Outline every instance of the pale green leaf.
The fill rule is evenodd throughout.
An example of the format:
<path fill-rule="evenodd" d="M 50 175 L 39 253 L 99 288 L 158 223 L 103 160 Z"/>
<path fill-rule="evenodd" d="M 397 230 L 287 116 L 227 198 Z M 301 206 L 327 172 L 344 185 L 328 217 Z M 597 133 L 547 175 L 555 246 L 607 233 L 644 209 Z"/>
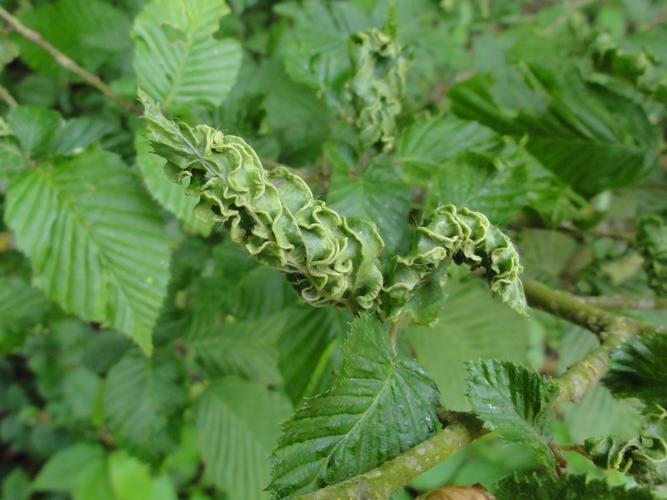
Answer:
<path fill-rule="evenodd" d="M 102 459 L 104 455 L 104 451 L 99 445 L 82 442 L 60 451 L 48 459 L 48 461 L 42 468 L 33 482 L 33 488 L 38 491 L 53 491 L 68 492 L 74 489 L 77 480 L 82 473 L 83 469 L 90 467 L 92 463 Z"/>
<path fill-rule="evenodd" d="M 200 398 L 196 408 L 196 424 L 200 449 L 206 466 L 207 475 L 215 485 L 222 489 L 232 498 L 252 500 L 268 498 L 268 494 L 264 491 L 269 478 L 268 460 L 271 448 L 278 436 L 280 422 L 290 414 L 291 406 L 285 397 L 258 384 L 242 380 L 234 376 L 228 376 L 211 384 Z"/>
<path fill-rule="evenodd" d="M 648 404 L 657 404 L 667 408 L 667 392 L 665 388 L 667 384 L 667 335 L 659 333 L 651 333 L 632 339 L 612 352 L 610 359 L 609 371 L 603 381 L 606 386 L 617 396 L 626 397 L 638 397 Z"/>
<path fill-rule="evenodd" d="M 17 246 L 31 258 L 35 284 L 64 309 L 85 319 L 110 325 L 127 334 L 147 352 L 151 351 L 151 334 L 166 291 L 169 274 L 169 251 L 161 217 L 135 178 L 117 156 L 97 149 L 90 149 L 76 157 L 43 164 L 20 175 L 7 191 L 5 220 L 16 235 Z"/>
<path fill-rule="evenodd" d="M 22 105 L 11 109 L 6 115 L 6 119 L 12 134 L 16 137 L 23 152 L 28 153 L 32 156 L 41 156 L 48 152 L 52 142 L 52 138 L 61 124 L 61 116 L 56 112 L 46 108 L 38 106 L 26 106 Z"/>
<path fill-rule="evenodd" d="M 497 136 L 492 130 L 473 121 L 463 120 L 451 115 L 416 122 L 400 134 L 396 146 L 396 154 L 410 181 L 423 184 L 427 182 L 441 171 L 442 165 L 462 153 L 472 151 L 482 152 L 491 149 L 496 142 Z"/>
<path fill-rule="evenodd" d="M 228 39 L 219 40 L 213 36 L 218 29 L 221 18 L 229 13 L 229 9 L 223 0 L 151 0 L 136 18 L 132 33 L 135 45 L 134 66 L 139 86 L 165 107 L 198 104 L 220 105 L 233 85 L 241 65 L 241 48 L 236 41 Z"/>
<path fill-rule="evenodd" d="M 553 453 L 549 447 L 551 439 L 553 417 L 550 405 L 559 392 L 558 386 L 537 374 L 517 365 L 507 362 L 488 360 L 482 360 L 468 363 L 470 376 L 468 382 L 468 396 L 474 412 L 484 420 L 486 426 L 508 441 L 524 443 L 534 449 L 542 461 L 554 463 Z"/>
<path fill-rule="evenodd" d="M 305 401 L 293 417 L 286 423 L 274 454 L 271 489 L 278 498 L 306 493 L 365 472 L 383 463 L 424 440 L 435 432 L 439 425 L 435 412 L 438 395 L 436 386 L 412 360 L 398 355 L 390 343 L 388 332 L 381 323 L 369 316 L 362 316 L 354 321 L 344 346 L 344 356 L 340 375 L 329 391 Z"/>
<path fill-rule="evenodd" d="M 170 358 L 156 357 L 148 359 L 135 351 L 130 351 L 109 371 L 104 390 L 104 412 L 110 432 L 116 441 L 140 456 L 149 458 L 156 457 L 172 449 L 176 443 L 178 416 L 180 411 L 187 402 L 187 394 L 181 379 L 178 366 Z"/>
<path fill-rule="evenodd" d="M 506 306 L 492 298 L 481 282 L 473 281 L 459 284 L 452 280 L 445 289 L 446 298 L 439 307 L 440 319 L 432 328 L 412 327 L 407 332 L 411 346 L 415 351 L 418 362 L 434 379 L 441 391 L 441 402 L 446 408 L 456 410 L 469 410 L 470 406 L 465 395 L 466 378 L 465 361 L 481 358 L 492 358 L 528 364 L 532 339 L 539 332 L 539 328 L 532 320 L 519 316 Z"/>
<path fill-rule="evenodd" d="M 143 134 L 138 134 L 135 138 L 135 148 L 137 152 L 136 161 L 147 188 L 153 197 L 163 206 L 179 218 L 187 227 L 204 236 L 208 236 L 214 228 L 212 224 L 204 221 L 195 215 L 194 209 L 199 199 L 186 193 L 187 187 L 173 182 L 165 175 L 164 170 L 165 160 L 156 155 L 152 154 L 147 140 Z"/>

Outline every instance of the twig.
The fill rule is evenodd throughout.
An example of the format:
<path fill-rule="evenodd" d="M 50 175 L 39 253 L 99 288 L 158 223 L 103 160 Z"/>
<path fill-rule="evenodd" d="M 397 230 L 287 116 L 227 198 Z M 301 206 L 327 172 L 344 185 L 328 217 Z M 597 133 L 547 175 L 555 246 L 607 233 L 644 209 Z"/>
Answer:
<path fill-rule="evenodd" d="M 667 309 L 667 298 L 658 297 L 648 298 L 639 298 L 620 295 L 613 295 L 611 296 L 599 296 L 577 297 L 577 300 L 581 303 L 608 310 L 646 310 Z"/>
<path fill-rule="evenodd" d="M 0 6 L 0 17 L 7 21 L 13 29 L 25 38 L 39 46 L 49 53 L 60 66 L 82 78 L 87 83 L 97 89 L 113 101 L 119 106 L 127 111 L 135 113 L 140 111 L 138 107 L 133 103 L 126 100 L 114 92 L 97 76 L 87 71 L 44 39 L 40 34 L 28 28 L 18 19 L 10 14 L 7 10 Z"/>
<path fill-rule="evenodd" d="M 392 346 L 395 346 L 396 344 L 397 333 L 398 329 L 399 323 L 398 321 L 393 321 L 395 322 L 392 322 L 389 334 L 390 341 Z"/>
<path fill-rule="evenodd" d="M 565 11 L 546 28 L 545 31 L 546 34 L 551 34 L 559 27 L 564 23 L 578 10 L 590 4 L 595 2 L 597 0 L 575 0 L 567 7 Z"/>
<path fill-rule="evenodd" d="M 666 333 L 665 329 L 642 321 L 615 314 L 582 302 L 575 296 L 566 292 L 554 290 L 543 284 L 532 280 L 524 280 L 524 286 L 527 299 L 530 305 L 590 330 L 604 340 L 604 336 L 607 332 L 622 328 L 629 330 L 634 334 L 640 334 L 650 332 Z"/>
<path fill-rule="evenodd" d="M 11 109 L 11 107 L 15 107 L 17 106 L 17 102 L 14 98 L 4 86 L 0 85 L 0 99 L 6 103 Z"/>

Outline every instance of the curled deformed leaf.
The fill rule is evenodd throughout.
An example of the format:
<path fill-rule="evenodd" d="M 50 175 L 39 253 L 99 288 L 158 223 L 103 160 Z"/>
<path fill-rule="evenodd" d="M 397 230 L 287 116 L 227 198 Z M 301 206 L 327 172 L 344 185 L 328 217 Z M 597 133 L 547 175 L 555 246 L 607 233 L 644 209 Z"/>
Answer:
<path fill-rule="evenodd" d="M 172 121 L 164 117 L 157 104 L 144 94 L 139 95 L 145 106 L 150 141 L 155 152 L 167 160 L 165 169 L 178 183 L 186 183 L 192 193 L 201 196 L 195 211 L 204 220 L 224 223 L 229 230 L 232 239 L 261 262 L 283 270 L 304 299 L 312 304 L 336 303 L 351 304 L 354 308 L 371 309 L 382 287 L 383 279 L 378 258 L 385 244 L 369 220 L 342 217 L 323 202 L 314 198 L 308 185 L 299 177 L 282 167 L 266 172 L 254 150 L 241 138 L 225 134 L 205 125 L 192 128 L 185 124 Z"/>
<path fill-rule="evenodd" d="M 647 421 L 637 436 L 627 440 L 621 440 L 611 436 L 586 440 L 584 448 L 593 462 L 600 467 L 613 470 L 617 470 L 634 477 L 640 484 L 653 485 L 664 484 L 667 480 L 667 412 L 662 410 L 655 414 L 649 415 Z"/>
<path fill-rule="evenodd" d="M 396 257 L 392 271 L 386 279 L 383 297 L 383 307 L 389 316 L 395 316 L 406 305 L 416 287 L 446 259 L 451 259 L 458 264 L 468 264 L 473 270 L 483 268 L 485 277 L 493 294 L 498 296 L 511 307 L 522 314 L 526 311 L 526 304 L 523 288 L 519 275 L 522 271 L 517 251 L 507 235 L 491 224 L 484 214 L 464 208 L 458 209 L 451 204 L 438 207 L 424 225 L 418 227 L 411 253 L 405 257 Z"/>
<path fill-rule="evenodd" d="M 637 236 L 637 240 L 638 248 L 644 259 L 644 268 L 648 277 L 649 285 L 657 295 L 667 296 L 667 225 L 662 218 L 655 215 L 644 216 L 640 221 Z"/>
<path fill-rule="evenodd" d="M 401 100 L 404 92 L 407 61 L 402 55 L 400 47 L 389 35 L 377 29 L 372 29 L 366 32 L 357 33 L 351 36 L 349 47 L 351 64 L 354 74 L 348 84 L 349 97 L 357 113 L 356 124 L 359 129 L 361 146 L 368 147 L 381 142 L 387 148 L 391 147 L 395 139 L 396 117 L 401 111 Z"/>

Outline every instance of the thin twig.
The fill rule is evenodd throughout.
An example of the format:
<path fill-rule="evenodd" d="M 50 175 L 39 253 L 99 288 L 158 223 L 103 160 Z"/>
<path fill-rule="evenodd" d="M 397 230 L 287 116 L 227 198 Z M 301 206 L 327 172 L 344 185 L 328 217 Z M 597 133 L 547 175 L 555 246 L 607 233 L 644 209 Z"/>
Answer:
<path fill-rule="evenodd" d="M 10 108 L 15 107 L 17 106 L 17 102 L 7 89 L 4 86 L 0 85 L 0 99 L 6 103 Z"/>
<path fill-rule="evenodd" d="M 20 20 L 10 14 L 7 10 L 0 6 L 0 17 L 7 21 L 15 31 L 28 40 L 34 43 L 42 48 L 50 54 L 60 66 L 77 75 L 88 84 L 94 87 L 117 104 L 119 106 L 129 112 L 137 113 L 141 110 L 133 103 L 124 99 L 113 91 L 97 76 L 87 71 L 44 39 L 41 35 L 22 24 Z"/>
<path fill-rule="evenodd" d="M 578 10 L 590 4 L 595 2 L 597 0 L 575 0 L 567 7 L 565 11 L 546 28 L 545 31 L 546 34 L 551 34 L 559 27 L 563 24 Z"/>
<path fill-rule="evenodd" d="M 392 322 L 389 334 L 390 341 L 392 346 L 396 345 L 397 334 L 399 323 L 398 321 L 393 321 L 395 322 Z"/>

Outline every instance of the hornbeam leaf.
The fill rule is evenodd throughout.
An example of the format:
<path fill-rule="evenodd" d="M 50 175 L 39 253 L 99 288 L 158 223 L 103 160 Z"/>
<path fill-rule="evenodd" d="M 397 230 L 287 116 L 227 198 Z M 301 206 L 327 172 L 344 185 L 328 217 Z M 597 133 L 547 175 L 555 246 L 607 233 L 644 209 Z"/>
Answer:
<path fill-rule="evenodd" d="M 147 189 L 158 202 L 175 215 L 184 223 L 186 227 L 204 236 L 208 236 L 213 229 L 213 225 L 195 216 L 194 208 L 200 198 L 186 195 L 186 187 L 171 182 L 164 173 L 165 160 L 156 155 L 151 153 L 148 141 L 144 135 L 137 135 L 135 139 L 135 148 L 137 152 L 137 165 L 144 179 Z"/>
<path fill-rule="evenodd" d="M 14 231 L 18 248 L 31 258 L 35 284 L 66 311 L 77 315 L 86 320 L 107 324 L 127 334 L 147 353 L 152 351 L 151 336 L 166 291 L 169 274 L 169 250 L 160 214 L 142 189 L 138 181 L 116 155 L 97 149 L 90 149 L 73 158 L 41 163 L 37 168 L 21 173 L 7 190 L 5 219 L 9 227 Z"/>
<path fill-rule="evenodd" d="M 496 95 L 493 79 L 479 75 L 454 86 L 449 93 L 453 103 L 453 111 L 461 117 L 477 120 L 501 133 L 519 137 L 528 136 L 526 148 L 547 168 L 582 195 L 591 196 L 601 191 L 630 185 L 640 179 L 657 164 L 658 137 L 654 132 L 647 117 L 635 106 L 616 95 L 589 86 L 580 75 L 576 67 L 533 63 L 524 66 L 525 80 L 535 88 L 521 109 L 512 109 Z M 626 115 L 638 119 L 634 124 L 618 113 L 621 108 Z"/>
<path fill-rule="evenodd" d="M 474 411 L 483 420 L 488 428 L 495 431 L 506 440 L 524 443 L 534 449 L 541 460 L 547 463 L 554 463 L 554 457 L 549 445 L 551 439 L 552 414 L 550 410 L 550 404 L 559 392 L 558 386 L 533 372 L 510 362 L 503 362 L 492 360 L 482 360 L 468 363 L 470 376 L 468 383 L 468 395 Z"/>
<path fill-rule="evenodd" d="M 637 397 L 649 404 L 654 403 L 667 408 L 667 334 L 653 333 L 639 337 L 635 337 L 612 352 L 610 359 L 609 372 L 603 380 L 604 384 L 617 396 L 626 397 Z"/>
<path fill-rule="evenodd" d="M 369 316 L 362 316 L 354 321 L 343 348 L 343 363 L 340 374 L 330 390 L 303 403 L 293 418 L 286 423 L 273 456 L 272 481 L 269 488 L 279 498 L 306 493 L 341 481 L 372 469 L 429 437 L 437 430 L 438 422 L 435 412 L 439 394 L 434 384 L 412 360 L 398 355 L 392 347 L 387 332 L 378 321 Z"/>
<path fill-rule="evenodd" d="M 219 106 L 233 85 L 241 66 L 241 48 L 236 41 L 228 39 L 218 40 L 213 35 L 218 30 L 221 17 L 229 13 L 229 9 L 223 0 L 152 0 L 136 18 L 133 33 L 135 45 L 134 64 L 139 86 L 154 98 L 162 102 L 164 107 L 202 103 Z"/>
<path fill-rule="evenodd" d="M 551 475 L 534 473 L 521 476 L 516 474 L 501 481 L 495 489 L 494 493 L 497 500 L 531 500 L 535 499 L 546 500 L 648 500 L 655 498 L 647 488 L 637 488 L 627 489 L 623 486 L 610 486 L 604 479 L 597 479 L 587 480 L 586 475 L 567 475 L 558 477 Z"/>
<path fill-rule="evenodd" d="M 0 277 L 0 354 L 4 355 L 14 350 L 22 345 L 32 326 L 40 321 L 48 310 L 48 301 L 42 293 L 29 285 L 19 278 L 8 278 Z"/>
<path fill-rule="evenodd" d="M 271 391 L 256 383 L 243 380 L 235 376 L 228 376 L 210 385 L 197 404 L 196 413 L 196 424 L 200 449 L 205 463 L 208 477 L 219 487 L 227 492 L 230 498 L 249 500 L 266 499 L 268 495 L 264 490 L 269 477 L 268 462 L 270 450 L 279 433 L 279 422 L 289 415 L 291 408 L 288 400 L 281 394 Z"/>
<path fill-rule="evenodd" d="M 115 440 L 137 455 L 148 459 L 159 457 L 161 453 L 170 451 L 177 441 L 174 423 L 179 411 L 187 402 L 187 395 L 179 376 L 178 365 L 165 357 L 146 358 L 135 351 L 130 351 L 110 370 L 104 387 L 104 411 L 111 433 Z"/>

